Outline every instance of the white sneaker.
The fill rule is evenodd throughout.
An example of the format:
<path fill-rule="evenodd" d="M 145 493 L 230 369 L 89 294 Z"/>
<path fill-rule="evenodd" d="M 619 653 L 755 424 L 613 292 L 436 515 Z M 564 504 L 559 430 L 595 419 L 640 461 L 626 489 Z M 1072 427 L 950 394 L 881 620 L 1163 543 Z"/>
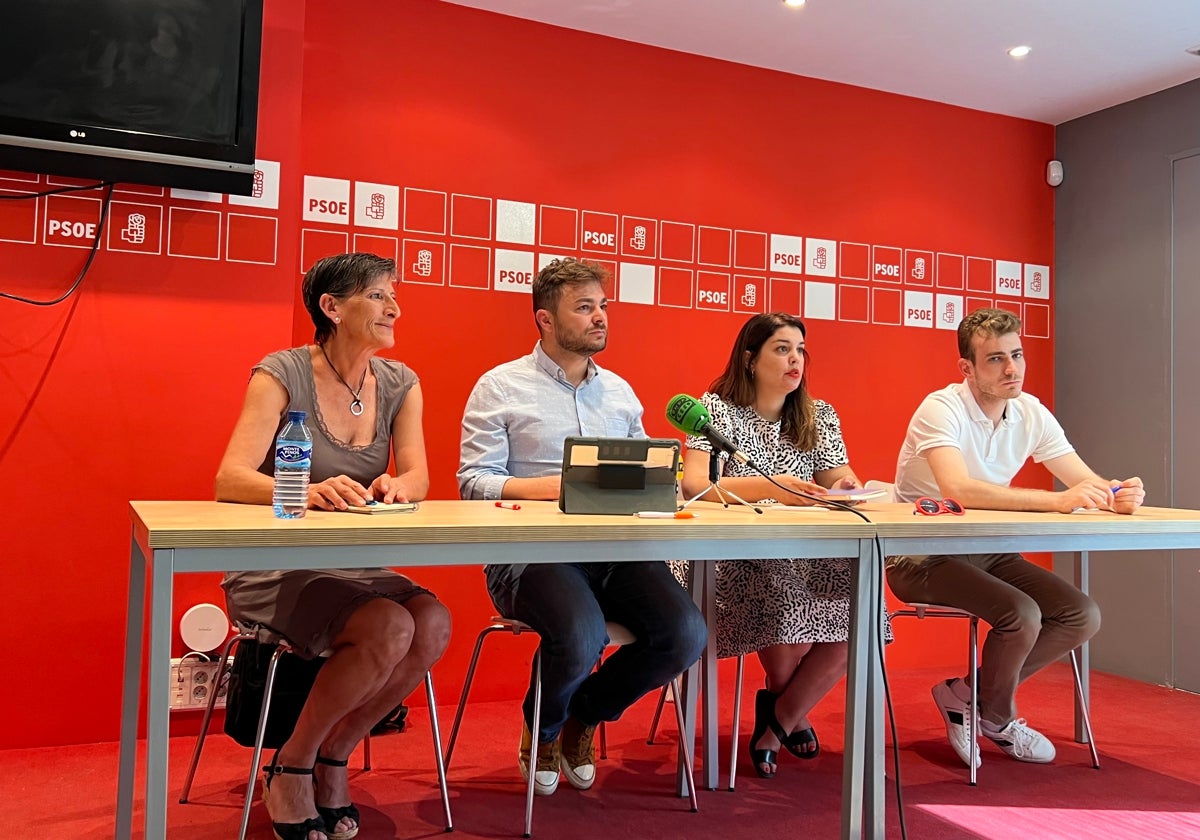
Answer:
<path fill-rule="evenodd" d="M 972 741 L 970 703 L 959 699 L 952 686 L 958 679 L 953 679 L 935 684 L 931 691 L 934 700 L 944 720 L 948 739 L 955 752 L 968 767 L 971 763 L 971 745 Z M 979 767 L 982 761 L 976 748 L 975 767 Z"/>
<path fill-rule="evenodd" d="M 1006 753 L 1017 760 L 1034 763 L 1049 763 L 1056 757 L 1056 750 L 1053 744 L 1042 734 L 1028 726 L 1024 718 L 1017 718 L 1001 728 L 996 726 L 985 720 L 980 721 L 981 732 L 990 739 Z"/>
<path fill-rule="evenodd" d="M 585 726 L 574 717 L 570 717 L 563 726 L 560 738 L 561 768 L 572 786 L 581 790 L 588 790 L 593 784 L 595 779 L 596 763 L 594 740 L 597 725 Z"/>
<path fill-rule="evenodd" d="M 560 760 L 559 741 L 555 741 L 538 745 L 534 775 L 534 789 L 536 795 L 549 796 L 556 792 L 560 778 L 559 764 Z M 522 778 L 528 783 L 533 738 L 526 724 L 523 728 L 518 760 Z"/>

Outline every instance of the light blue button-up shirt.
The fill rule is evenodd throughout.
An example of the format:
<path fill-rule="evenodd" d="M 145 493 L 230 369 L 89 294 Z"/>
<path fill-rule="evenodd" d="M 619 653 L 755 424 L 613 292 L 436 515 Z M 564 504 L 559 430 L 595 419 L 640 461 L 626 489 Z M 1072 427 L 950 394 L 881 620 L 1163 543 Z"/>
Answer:
<path fill-rule="evenodd" d="M 463 417 L 460 462 L 457 477 L 462 499 L 500 500 L 504 484 L 512 477 L 537 478 L 561 473 L 564 439 L 569 436 L 608 437 L 647 437 L 642 422 L 643 408 L 629 384 L 619 376 L 601 368 L 589 359 L 586 377 L 578 387 L 573 386 L 562 369 L 545 354 L 539 340 L 531 354 L 498 366 L 484 374 L 477 382 L 467 402 Z"/>

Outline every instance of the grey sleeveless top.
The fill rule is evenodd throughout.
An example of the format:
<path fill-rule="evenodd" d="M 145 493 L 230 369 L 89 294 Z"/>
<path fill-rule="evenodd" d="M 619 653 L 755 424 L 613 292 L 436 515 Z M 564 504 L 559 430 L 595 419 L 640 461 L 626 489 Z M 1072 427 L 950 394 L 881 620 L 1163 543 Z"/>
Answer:
<path fill-rule="evenodd" d="M 309 657 L 325 649 L 344 625 L 351 607 L 359 605 L 353 597 L 340 600 L 330 593 L 346 593 L 346 586 L 359 585 L 365 593 L 398 593 L 407 598 L 426 591 L 389 569 L 356 569 L 302 570 L 269 570 L 226 572 L 222 583 L 231 617 L 247 624 L 263 624 L 281 633 Z M 308 348 L 300 347 L 269 354 L 253 370 L 264 370 L 285 386 L 289 396 L 289 410 L 304 410 L 313 445 L 311 481 L 318 482 L 343 473 L 367 486 L 387 470 L 391 448 L 391 427 L 409 390 L 417 381 L 416 375 L 402 363 L 374 357 L 370 362 L 378 383 L 376 395 L 377 421 L 373 442 L 364 446 L 349 446 L 331 437 L 315 400 L 312 363 Z M 269 448 L 258 471 L 274 476 L 274 446 Z M 302 601 L 302 594 L 311 591 L 318 602 Z M 286 413 L 282 414 L 276 436 L 286 422 Z"/>
<path fill-rule="evenodd" d="M 288 410 L 302 410 L 306 412 L 306 423 L 313 440 L 311 480 L 314 484 L 338 475 L 346 475 L 368 487 L 375 478 L 386 472 L 391 454 L 391 431 L 393 423 L 409 391 L 419 378 L 405 364 L 389 359 L 371 358 L 371 367 L 377 383 L 376 398 L 377 413 L 375 435 L 372 442 L 363 446 L 349 446 L 330 435 L 315 397 L 312 358 L 306 346 L 271 353 L 253 369 L 266 371 L 283 385 L 289 396 Z M 270 448 L 258 469 L 263 474 L 274 476 L 274 450 Z M 275 438 L 287 421 L 286 412 L 281 416 Z"/>

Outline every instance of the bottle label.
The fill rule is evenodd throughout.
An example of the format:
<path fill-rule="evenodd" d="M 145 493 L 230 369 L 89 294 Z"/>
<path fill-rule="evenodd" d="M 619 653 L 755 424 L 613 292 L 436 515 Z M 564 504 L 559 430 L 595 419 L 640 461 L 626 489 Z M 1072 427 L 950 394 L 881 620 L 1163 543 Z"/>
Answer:
<path fill-rule="evenodd" d="M 297 470 L 310 468 L 312 448 L 310 443 L 284 442 L 278 442 L 276 449 L 276 455 L 275 460 L 277 469 Z"/>

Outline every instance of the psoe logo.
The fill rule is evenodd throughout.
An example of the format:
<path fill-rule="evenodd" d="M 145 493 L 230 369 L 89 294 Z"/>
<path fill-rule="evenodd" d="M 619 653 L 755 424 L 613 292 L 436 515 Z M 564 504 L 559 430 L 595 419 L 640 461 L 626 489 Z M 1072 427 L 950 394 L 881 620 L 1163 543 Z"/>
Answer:
<path fill-rule="evenodd" d="M 953 324 L 957 322 L 958 318 L 955 303 L 951 301 L 945 302 L 941 318 L 944 323 Z"/>
<path fill-rule="evenodd" d="M 757 292 L 756 284 L 752 283 L 745 284 L 741 298 L 741 304 L 745 307 L 752 308 L 756 306 Z"/>
<path fill-rule="evenodd" d="M 146 236 L 146 215 L 139 213 L 131 213 L 128 218 L 126 225 L 120 232 L 122 240 L 134 244 L 143 244 Z"/>
<path fill-rule="evenodd" d="M 639 251 L 645 251 L 647 244 L 647 228 L 643 225 L 634 225 L 633 234 L 630 241 L 630 247 Z"/>
<path fill-rule="evenodd" d="M 814 268 L 823 270 L 827 268 L 828 262 L 828 249 L 824 246 L 820 246 L 816 248 L 816 254 L 812 261 Z"/>
<path fill-rule="evenodd" d="M 924 257 L 918 257 L 914 259 L 911 273 L 914 280 L 924 280 L 926 276 L 926 261 Z"/>
<path fill-rule="evenodd" d="M 376 191 L 370 194 L 370 203 L 364 208 L 364 212 L 367 217 L 377 220 L 383 220 L 386 215 L 386 203 L 384 194 Z M 430 253 L 426 251 L 422 253 Z"/>
<path fill-rule="evenodd" d="M 417 261 L 413 266 L 413 272 L 417 275 L 423 277 L 427 277 L 431 276 L 433 267 L 432 256 L 432 251 L 428 249 L 420 249 L 417 254 Z"/>

